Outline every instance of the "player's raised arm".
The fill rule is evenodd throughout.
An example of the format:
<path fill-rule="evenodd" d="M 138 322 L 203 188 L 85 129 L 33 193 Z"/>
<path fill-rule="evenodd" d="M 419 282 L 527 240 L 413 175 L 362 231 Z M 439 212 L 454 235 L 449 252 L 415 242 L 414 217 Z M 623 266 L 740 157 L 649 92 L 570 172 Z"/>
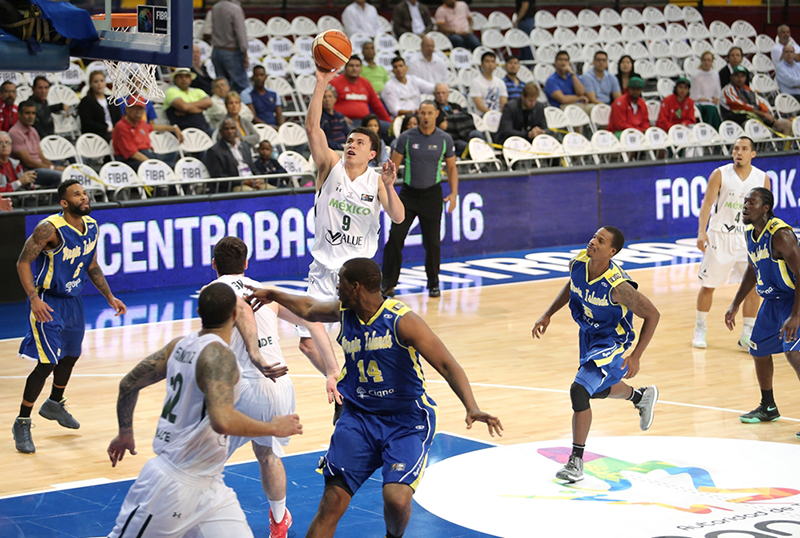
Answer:
<path fill-rule="evenodd" d="M 317 191 L 322 186 L 330 171 L 339 159 L 338 154 L 329 148 L 326 136 L 320 125 L 322 114 L 324 93 L 327 86 L 336 75 L 334 71 L 325 71 L 317 68 L 316 75 L 316 84 L 309 104 L 305 123 L 311 155 L 318 168 L 318 175 L 316 183 Z"/>
<path fill-rule="evenodd" d="M 532 336 L 536 338 L 541 338 L 546 331 L 550 323 L 552 315 L 568 304 L 570 293 L 569 280 L 559 293 L 553 302 L 544 314 L 537 321 L 532 331 Z"/>
<path fill-rule="evenodd" d="M 209 418 L 212 429 L 219 434 L 252 437 L 272 436 L 283 437 L 302 433 L 298 415 L 277 416 L 270 422 L 259 421 L 244 414 L 234 408 L 234 387 L 239 377 L 239 371 L 234 354 L 226 345 L 215 342 L 206 346 L 198 356 L 196 365 L 197 385 L 204 394 Z"/>
<path fill-rule="evenodd" d="M 488 414 L 480 410 L 475 400 L 467 377 L 463 369 L 456 361 L 442 342 L 419 316 L 412 312 L 407 312 L 397 323 L 397 333 L 403 343 L 416 349 L 445 379 L 455 394 L 459 397 L 467 412 L 466 420 L 467 428 L 471 428 L 473 422 L 477 421 L 486 423 L 491 437 L 496 433 L 501 436 L 503 428 L 499 418 Z"/>
<path fill-rule="evenodd" d="M 133 414 L 140 390 L 165 379 L 167 370 L 167 361 L 174 347 L 181 338 L 180 337 L 173 340 L 159 350 L 145 358 L 130 371 L 120 382 L 117 406 L 118 427 L 119 431 L 117 436 L 111 442 L 108 449 L 108 453 L 113 467 L 117 462 L 122 460 L 127 449 L 132 455 L 136 455 L 135 445 L 133 433 Z"/>
<path fill-rule="evenodd" d="M 628 366 L 628 371 L 624 377 L 631 378 L 638 374 L 640 358 L 651 341 L 660 318 L 660 313 L 649 299 L 633 287 L 629 282 L 625 281 L 620 284 L 614 289 L 612 297 L 614 301 L 625 306 L 636 315 L 644 320 L 637 343 L 633 351 L 624 361 L 622 367 Z"/>
<path fill-rule="evenodd" d="M 340 302 L 318 302 L 306 296 L 285 293 L 274 289 L 259 289 L 247 286 L 253 293 L 244 299 L 256 310 L 271 302 L 275 302 L 287 308 L 293 313 L 306 321 L 317 322 L 334 322 L 339 321 Z"/>

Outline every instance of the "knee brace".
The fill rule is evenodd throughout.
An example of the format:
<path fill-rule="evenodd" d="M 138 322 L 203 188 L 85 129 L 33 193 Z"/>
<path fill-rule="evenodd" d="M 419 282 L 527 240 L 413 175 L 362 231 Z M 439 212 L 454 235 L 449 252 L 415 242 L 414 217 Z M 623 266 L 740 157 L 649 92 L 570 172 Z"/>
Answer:
<path fill-rule="evenodd" d="M 590 396 L 587 389 L 581 385 L 575 382 L 574 381 L 570 388 L 570 396 L 572 404 L 572 408 L 574 412 L 581 412 L 590 409 Z"/>
<path fill-rule="evenodd" d="M 35 402 L 42 390 L 49 375 L 53 372 L 55 365 L 53 364 L 38 363 L 27 379 L 23 395 L 23 400 L 30 402 Z"/>
<path fill-rule="evenodd" d="M 604 399 L 608 397 L 610 393 L 611 388 L 608 388 L 603 391 L 596 393 L 590 397 L 592 398 L 590 399 Z"/>
<path fill-rule="evenodd" d="M 53 372 L 54 384 L 61 387 L 65 386 L 69 380 L 74 366 L 79 357 L 68 356 L 64 356 L 54 368 Z"/>

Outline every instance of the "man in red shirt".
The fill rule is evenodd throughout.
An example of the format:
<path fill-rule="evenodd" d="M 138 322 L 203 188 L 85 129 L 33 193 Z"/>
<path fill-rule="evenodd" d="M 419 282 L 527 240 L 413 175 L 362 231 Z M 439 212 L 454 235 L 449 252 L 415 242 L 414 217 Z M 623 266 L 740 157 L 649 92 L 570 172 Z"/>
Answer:
<path fill-rule="evenodd" d="M 116 158 L 131 166 L 134 170 L 138 170 L 139 165 L 146 160 L 159 158 L 172 167 L 175 163 L 178 154 L 158 155 L 153 151 L 149 135 L 152 130 L 173 132 L 181 140 L 181 131 L 177 126 L 171 125 L 150 124 L 144 118 L 146 102 L 142 97 L 129 96 L 126 103 L 125 115 L 114 127 L 112 134 L 112 145 Z"/>
<path fill-rule="evenodd" d="M 634 128 L 644 132 L 650 127 L 648 111 L 645 101 L 641 98 L 644 81 L 639 77 L 631 77 L 628 84 L 627 92 L 624 93 L 612 103 L 608 127 L 608 131 L 613 132 L 618 138 L 621 134 L 621 132 L 628 128 Z"/>
<path fill-rule="evenodd" d="M 12 150 L 12 141 L 10 136 L 4 131 L 0 130 L 0 192 L 10 192 L 17 191 L 21 189 L 33 189 L 36 176 L 36 172 L 32 170 L 24 172 L 20 162 L 10 158 Z"/>
<path fill-rule="evenodd" d="M 361 59 L 354 55 L 350 59 L 345 66 L 344 73 L 334 78 L 330 83 L 337 91 L 337 99 L 334 109 L 342 114 L 349 120 L 360 120 L 372 112 L 383 122 L 391 122 L 391 118 L 387 112 L 382 102 L 375 92 L 370 82 L 360 76 L 362 65 Z"/>
<path fill-rule="evenodd" d="M 16 91 L 16 85 L 10 81 L 5 81 L 0 86 L 0 131 L 8 131 L 18 121 L 18 111 L 15 102 L 17 94 Z"/>
<path fill-rule="evenodd" d="M 667 132 L 673 125 L 682 124 L 688 126 L 692 125 L 696 123 L 694 108 L 694 101 L 689 97 L 691 82 L 686 78 L 682 77 L 677 80 L 672 96 L 670 95 L 663 99 L 656 125 L 660 128 Z"/>

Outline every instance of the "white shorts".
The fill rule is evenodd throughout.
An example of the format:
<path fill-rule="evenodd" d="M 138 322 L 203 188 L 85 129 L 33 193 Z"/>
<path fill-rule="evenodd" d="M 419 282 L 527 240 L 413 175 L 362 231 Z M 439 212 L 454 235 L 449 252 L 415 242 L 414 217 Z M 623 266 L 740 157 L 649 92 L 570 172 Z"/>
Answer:
<path fill-rule="evenodd" d="M 221 475 L 215 477 L 199 478 L 178 469 L 161 457 L 157 457 L 148 461 L 144 466 L 141 473 L 128 492 L 109 538 L 171 538 L 180 536 L 190 538 L 253 538 L 252 533 L 234 491 L 225 485 Z"/>
<path fill-rule="evenodd" d="M 275 416 L 293 414 L 296 408 L 294 386 L 289 376 L 285 375 L 273 381 L 264 377 L 258 378 L 242 378 L 240 399 L 235 403 L 235 408 L 252 418 L 267 422 L 272 420 Z M 284 455 L 283 447 L 289 444 L 289 437 L 276 437 L 268 436 L 255 438 L 231 436 L 229 440 L 229 457 L 239 448 L 250 441 L 267 448 L 271 448 L 274 454 L 280 458 Z"/>
<path fill-rule="evenodd" d="M 307 295 L 312 298 L 319 301 L 333 302 L 339 300 L 337 288 L 339 281 L 338 269 L 334 270 L 329 268 L 316 260 L 315 259 L 309 267 L 308 279 L 309 281 Z M 295 334 L 302 338 L 310 338 L 310 334 L 306 328 L 301 326 L 295 326 Z M 326 332 L 330 332 L 334 325 L 338 326 L 338 323 L 324 323 Z"/>
<path fill-rule="evenodd" d="M 716 288 L 725 283 L 740 283 L 747 268 L 747 250 L 743 235 L 738 233 L 732 234 L 709 231 L 707 248 L 700 266 L 698 280 L 701 286 L 708 288 Z"/>

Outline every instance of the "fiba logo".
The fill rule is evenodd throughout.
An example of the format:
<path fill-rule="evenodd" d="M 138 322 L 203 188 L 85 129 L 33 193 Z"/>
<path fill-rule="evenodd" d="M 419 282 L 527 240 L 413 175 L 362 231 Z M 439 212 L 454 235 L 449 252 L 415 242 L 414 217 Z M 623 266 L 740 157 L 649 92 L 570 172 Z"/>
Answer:
<path fill-rule="evenodd" d="M 137 28 L 140 33 L 153 33 L 153 16 L 152 12 L 149 8 L 145 7 L 139 7 L 137 17 L 137 21 L 138 23 Z"/>

